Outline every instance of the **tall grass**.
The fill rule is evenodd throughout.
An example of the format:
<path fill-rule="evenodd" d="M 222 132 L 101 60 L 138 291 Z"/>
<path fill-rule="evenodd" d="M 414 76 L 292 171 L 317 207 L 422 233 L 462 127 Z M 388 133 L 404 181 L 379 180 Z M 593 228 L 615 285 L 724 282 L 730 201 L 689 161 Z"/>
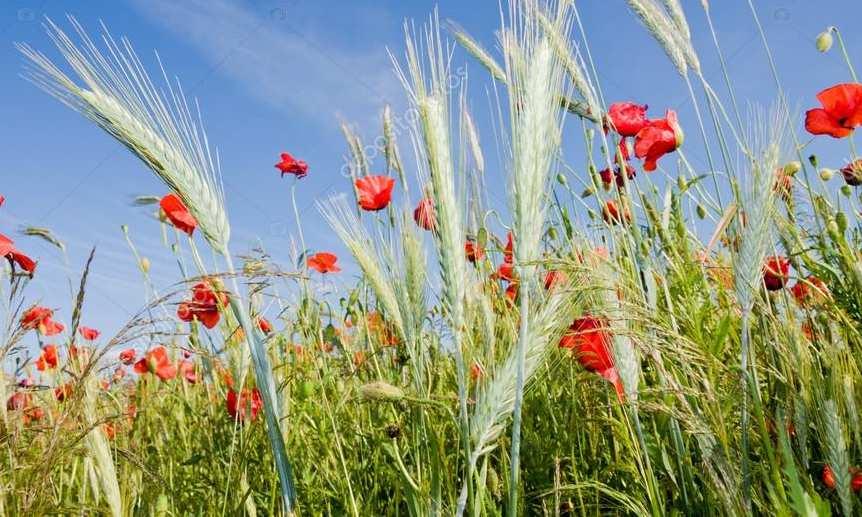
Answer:
<path fill-rule="evenodd" d="M 366 154 L 368 138 L 347 122 L 342 125 L 349 162 L 343 193 L 318 202 L 318 208 L 359 269 L 356 276 L 315 272 L 305 261 L 307 229 L 297 224 L 296 269 L 281 267 L 261 248 L 247 252 L 235 268 L 218 158 L 177 82 L 155 86 L 129 43 L 104 33 L 98 46 L 73 19 L 78 44 L 49 20 L 46 26 L 73 75 L 27 44 L 18 46 L 30 63 L 28 78 L 120 140 L 187 206 L 220 261 L 205 262 L 192 239 L 160 222 L 163 244 L 177 261 L 178 284 L 157 286 L 128 226 L 121 229 L 145 284 L 146 306 L 114 336 L 84 343 L 77 331 L 92 308 L 83 304 L 89 261 L 72 302 L 68 328 L 53 336 L 20 320 L 35 302 L 53 308 L 55 300 L 32 300 L 29 275 L 11 262 L 3 270 L 3 376 L 0 380 L 0 514 L 495 515 L 851 515 L 859 510 L 857 488 L 862 482 L 862 431 L 860 424 L 862 317 L 858 196 L 838 173 L 809 174 L 808 168 L 842 168 L 832 157 L 810 155 L 769 54 L 778 90 L 775 107 L 740 111 L 710 12 L 721 6 L 702 2 L 724 75 L 727 101 L 705 79 L 682 1 L 630 0 L 625 4 L 662 47 L 688 90 L 705 149 L 685 144 L 659 160 L 659 171 L 622 174 L 618 185 L 612 170 L 622 158 L 619 135 L 607 123 L 608 100 L 590 48 L 590 31 L 574 2 L 510 2 L 495 48 L 485 47 L 453 22 L 448 42 L 434 13 L 423 27 L 405 24 L 405 55 L 391 54 L 411 111 L 404 135 L 390 107 L 383 107 L 379 157 Z M 214 325 L 174 318 L 191 285 L 205 280 L 231 294 Z M 471 105 L 467 82 L 450 80 L 463 49 L 491 85 L 492 135 L 480 134 L 484 115 Z M 396 180 L 396 197 L 375 213 L 359 208 L 356 180 L 382 170 Z M 183 373 L 161 380 L 151 357 L 133 374 L 116 354 L 132 346 L 138 356 L 160 343 L 168 347 L 167 363 Z M 764 263 L 770 255 L 786 256 L 792 267 L 784 285 L 766 289 Z M 264 418 L 230 408 L 231 397 L 251 396 L 259 388 Z M 53 253 L 64 253 L 62 236 L 31 226 L 22 237 L 47 241 Z M 419 199 L 430 199 L 435 222 L 426 233 L 412 218 Z M 489 184 L 505 184 L 507 208 L 489 202 Z M 47 343 L 58 343 L 58 366 L 44 368 Z M 568 137 L 584 142 L 584 153 L 566 156 Z M 692 157 L 703 152 L 707 170 L 695 170 Z M 602 322 L 601 332 L 584 330 L 583 321 Z M 62 320 L 70 307 L 61 306 L 52 317 Z M 608 166 L 611 182 L 598 171 Z"/>

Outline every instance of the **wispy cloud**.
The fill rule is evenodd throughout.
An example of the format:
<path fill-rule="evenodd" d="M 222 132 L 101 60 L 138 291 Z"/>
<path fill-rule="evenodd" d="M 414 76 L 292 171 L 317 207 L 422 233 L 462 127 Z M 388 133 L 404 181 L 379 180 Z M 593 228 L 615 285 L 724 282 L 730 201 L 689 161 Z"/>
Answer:
<path fill-rule="evenodd" d="M 326 34 L 326 29 L 305 23 L 301 27 L 293 11 L 296 2 L 286 2 L 284 6 L 261 8 L 231 0 L 194 0 L 179 2 L 172 0 L 134 0 L 136 8 L 155 23 L 175 33 L 199 50 L 211 67 L 211 73 L 226 77 L 243 87 L 249 95 L 268 105 L 292 115 L 299 114 L 327 127 L 332 127 L 338 117 L 365 122 L 378 113 L 384 103 L 401 97 L 383 47 L 367 50 L 335 45 L 333 34 Z"/>

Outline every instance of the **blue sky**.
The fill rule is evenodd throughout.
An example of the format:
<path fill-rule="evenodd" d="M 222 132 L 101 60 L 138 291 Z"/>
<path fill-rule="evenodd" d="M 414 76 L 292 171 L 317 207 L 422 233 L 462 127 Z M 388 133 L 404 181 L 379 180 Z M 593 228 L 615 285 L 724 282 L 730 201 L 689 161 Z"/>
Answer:
<path fill-rule="evenodd" d="M 130 206 L 133 195 L 163 195 L 166 189 L 119 145 L 88 122 L 21 79 L 22 60 L 12 42 L 25 42 L 58 58 L 39 22 L 46 15 L 61 23 L 65 13 L 73 14 L 94 34 L 101 19 L 115 36 L 128 35 L 146 64 L 155 65 L 151 51 L 157 49 L 169 73 L 180 77 L 188 95 L 199 98 L 210 140 L 220 151 L 235 252 L 245 251 L 259 239 L 288 270 L 293 219 L 290 203 L 291 178 L 280 179 L 273 165 L 284 149 L 310 162 L 310 174 L 298 186 L 299 207 L 310 249 L 345 252 L 321 221 L 312 201 L 350 188 L 340 174 L 346 149 L 338 126 L 341 120 L 352 122 L 367 141 L 379 134 L 379 112 L 387 101 L 398 115 L 406 103 L 385 49 L 403 55 L 403 19 L 424 20 L 436 4 L 424 1 L 198 0 L 63 1 L 7 0 L 0 7 L 0 143 L 1 192 L 8 200 L 0 211 L 0 230 L 41 261 L 29 295 L 63 311 L 61 320 L 69 320 L 70 299 L 66 277 L 77 277 L 90 246 L 98 246 L 83 323 L 111 332 L 117 330 L 144 303 L 144 290 L 119 226 L 127 223 L 140 250 L 152 260 L 155 283 L 164 288 L 180 278 L 161 243 L 161 232 L 147 210 Z M 700 143 L 687 91 L 656 43 L 626 10 L 623 0 L 581 0 L 579 4 L 606 99 L 648 102 L 653 116 L 660 116 L 666 108 L 677 108 L 688 135 L 686 155 L 703 167 Z M 850 79 L 838 52 L 819 55 L 812 44 L 817 34 L 832 23 L 842 28 L 852 56 L 862 56 L 862 33 L 843 21 L 862 18 L 862 4 L 856 0 L 755 0 L 792 105 L 802 110 L 816 105 L 814 93 L 827 86 Z M 746 0 L 712 0 L 713 16 L 739 99 L 766 105 L 775 99 L 774 85 Z M 494 32 L 499 26 L 499 6 L 494 0 L 443 0 L 438 3 L 441 18 L 455 20 L 489 48 L 495 48 Z M 707 77 L 717 89 L 721 86 L 718 66 L 699 0 L 683 0 Z M 467 67 L 475 114 L 488 156 L 495 150 L 484 72 L 471 62 Z M 69 247 L 70 270 L 53 247 L 15 234 L 24 224 L 50 227 Z M 838 163 L 849 157 L 845 143 L 817 140 L 814 148 Z M 489 180 L 504 174 L 499 164 L 490 159 Z M 567 159 L 577 171 L 585 161 L 574 152 Z M 454 58 L 457 66 L 470 60 L 459 50 Z M 579 139 L 573 118 L 568 137 Z M 350 282 L 349 268 L 340 282 Z M 401 154 L 410 150 L 404 140 Z"/>

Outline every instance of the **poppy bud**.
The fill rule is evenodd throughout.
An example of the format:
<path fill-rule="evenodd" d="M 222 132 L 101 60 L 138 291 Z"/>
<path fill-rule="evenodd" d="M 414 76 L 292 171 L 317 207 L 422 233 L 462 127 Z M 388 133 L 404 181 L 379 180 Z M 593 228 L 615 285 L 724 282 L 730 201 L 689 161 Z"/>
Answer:
<path fill-rule="evenodd" d="M 849 198 L 852 194 L 852 190 L 850 186 L 848 185 L 843 185 L 840 189 L 841 194 Z"/>
<path fill-rule="evenodd" d="M 812 154 L 808 158 L 809 163 L 816 169 L 818 165 L 818 161 L 816 155 Z"/>
<path fill-rule="evenodd" d="M 548 238 L 552 240 L 556 240 L 557 236 L 557 232 L 555 228 L 556 227 L 549 227 L 547 233 Z"/>
<path fill-rule="evenodd" d="M 594 193 L 594 189 L 590 188 L 586 188 L 581 194 L 581 198 L 586 198 L 592 196 Z"/>
<path fill-rule="evenodd" d="M 124 234 L 128 234 L 129 230 L 129 228 L 127 224 L 123 224 L 122 226 L 121 224 L 121 230 Z"/>
<path fill-rule="evenodd" d="M 831 171 L 833 170 L 826 168 L 824 168 L 819 171 L 819 174 L 820 178 L 824 181 L 829 181 L 832 177 L 834 175 L 834 171 Z"/>
<path fill-rule="evenodd" d="M 833 220 L 828 223 L 826 227 L 828 233 L 830 237 L 833 241 L 838 240 L 840 236 L 839 233 L 839 228 L 837 223 Z"/>
<path fill-rule="evenodd" d="M 784 173 L 790 176 L 794 175 L 800 171 L 802 167 L 801 163 L 798 161 L 791 161 L 784 166 Z"/>
<path fill-rule="evenodd" d="M 703 220 L 706 216 L 706 211 L 702 205 L 698 204 L 696 208 L 696 212 L 699 219 Z"/>
<path fill-rule="evenodd" d="M 389 400 L 396 401 L 402 399 L 404 395 L 403 391 L 399 388 L 382 381 L 378 381 L 360 386 L 359 390 L 363 398 L 367 400 Z"/>
<path fill-rule="evenodd" d="M 832 27 L 829 27 L 818 35 L 815 42 L 817 50 L 822 53 L 828 52 L 831 48 L 833 44 Z"/>
<path fill-rule="evenodd" d="M 834 475 L 830 467 L 827 465 L 823 468 L 821 477 L 823 483 L 827 488 L 831 489 L 835 489 L 835 480 Z"/>
<path fill-rule="evenodd" d="M 843 234 L 846 230 L 848 226 L 848 222 L 847 215 L 840 211 L 835 214 L 835 221 L 839 232 Z"/>
<path fill-rule="evenodd" d="M 140 270 L 144 273 L 148 273 L 150 269 L 150 261 L 146 257 L 142 257 L 139 262 L 139 266 Z"/>
<path fill-rule="evenodd" d="M 565 186 L 568 184 L 567 179 L 564 174 L 560 173 L 558 173 L 556 177 L 556 180 L 560 185 Z"/>
<path fill-rule="evenodd" d="M 685 191 L 687 188 L 687 183 L 684 177 L 680 176 L 679 176 L 677 180 L 677 183 L 678 187 L 681 191 Z"/>

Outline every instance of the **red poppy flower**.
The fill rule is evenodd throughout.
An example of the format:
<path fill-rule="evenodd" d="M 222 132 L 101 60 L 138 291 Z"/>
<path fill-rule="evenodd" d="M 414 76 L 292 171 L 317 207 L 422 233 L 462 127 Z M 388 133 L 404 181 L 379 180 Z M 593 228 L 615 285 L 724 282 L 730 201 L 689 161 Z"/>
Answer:
<path fill-rule="evenodd" d="M 322 274 L 342 271 L 336 264 L 337 260 L 337 256 L 328 252 L 320 252 L 308 257 L 307 262 L 307 266 L 312 269 L 313 269 Z"/>
<path fill-rule="evenodd" d="M 621 211 L 614 200 L 608 200 L 603 207 L 602 216 L 604 221 L 610 224 L 627 224 L 631 222 L 631 214 L 627 207 L 623 207 Z"/>
<path fill-rule="evenodd" d="M 13 241 L 4 235 L 0 234 L 0 256 L 7 258 L 10 262 L 18 265 L 23 270 L 32 276 L 35 271 L 37 263 L 28 256 L 20 251 L 14 246 Z"/>
<path fill-rule="evenodd" d="M 684 139 L 684 135 L 679 125 L 676 113 L 672 110 L 667 110 L 665 119 L 651 120 L 649 125 L 640 130 L 635 137 L 635 156 L 645 160 L 643 166 L 646 171 L 656 170 L 656 161 L 666 154 L 672 152 L 682 145 Z"/>
<path fill-rule="evenodd" d="M 195 320 L 200 321 L 206 328 L 211 329 L 217 325 L 220 319 L 220 310 L 229 303 L 229 297 L 226 292 L 214 290 L 213 285 L 208 281 L 197 283 L 192 289 L 192 300 L 180 303 L 177 310 L 177 316 L 181 321 L 188 322 Z"/>
<path fill-rule="evenodd" d="M 273 327 L 271 323 L 265 318 L 261 316 L 257 321 L 259 329 L 265 334 L 269 334 L 273 331 Z"/>
<path fill-rule="evenodd" d="M 505 295 L 508 302 L 512 304 L 516 302 L 519 287 L 517 282 L 513 282 L 508 285 L 505 291 Z"/>
<path fill-rule="evenodd" d="M 828 293 L 828 289 L 822 280 L 810 274 L 805 280 L 799 280 L 790 290 L 797 303 L 803 306 L 815 301 L 822 300 Z"/>
<path fill-rule="evenodd" d="M 136 351 L 133 349 L 126 349 L 119 354 L 119 359 L 123 364 L 128 365 L 132 364 L 135 360 L 136 356 Z"/>
<path fill-rule="evenodd" d="M 72 383 L 67 383 L 54 388 L 54 396 L 57 401 L 62 402 L 70 398 L 73 393 L 74 388 Z"/>
<path fill-rule="evenodd" d="M 377 211 L 386 208 L 390 202 L 395 182 L 393 178 L 383 175 L 377 175 L 373 176 L 366 176 L 355 181 L 355 185 L 358 196 L 358 203 L 363 210 L 370 211 Z"/>
<path fill-rule="evenodd" d="M 172 193 L 163 197 L 160 202 L 160 207 L 162 212 L 175 228 L 191 236 L 197 226 L 197 222 L 179 197 Z"/>
<path fill-rule="evenodd" d="M 90 351 L 88 348 L 71 345 L 69 348 L 69 355 L 70 359 L 75 360 L 79 359 L 84 362 L 89 361 L 90 355 Z"/>
<path fill-rule="evenodd" d="M 366 359 L 364 351 L 359 350 L 354 353 L 353 358 L 353 363 L 356 368 L 360 368 L 364 364 Z"/>
<path fill-rule="evenodd" d="M 177 368 L 171 361 L 164 346 L 159 345 L 147 351 L 144 357 L 135 363 L 134 370 L 137 374 L 154 373 L 163 381 L 171 379 L 177 374 Z"/>
<path fill-rule="evenodd" d="M 616 131 L 620 136 L 625 137 L 635 136 L 638 132 L 649 124 L 646 115 L 648 105 L 640 105 L 630 102 L 619 102 L 610 105 L 608 112 L 608 118 Z M 606 124 L 606 130 L 608 129 Z"/>
<path fill-rule="evenodd" d="M 431 231 L 436 228 L 436 212 L 432 200 L 428 198 L 423 198 L 419 202 L 414 210 L 413 217 L 416 224 L 421 228 L 425 230 Z"/>
<path fill-rule="evenodd" d="M 56 345 L 48 344 L 43 348 L 39 357 L 36 362 L 36 367 L 38 371 L 43 371 L 56 368 L 58 364 L 58 354 Z"/>
<path fill-rule="evenodd" d="M 254 390 L 243 389 L 239 395 L 232 389 L 228 391 L 226 399 L 226 408 L 232 419 L 240 423 L 247 421 L 254 421 L 263 406 L 262 398 L 259 390 L 255 388 Z"/>
<path fill-rule="evenodd" d="M 573 351 L 581 365 L 587 370 L 598 374 L 614 385 L 618 395 L 621 400 L 624 394 L 623 387 L 616 370 L 612 354 L 612 337 L 607 320 L 587 315 L 575 320 L 561 340 L 559 346 Z"/>
<path fill-rule="evenodd" d="M 101 333 L 96 329 L 84 326 L 79 327 L 79 332 L 83 339 L 90 341 L 97 339 Z"/>
<path fill-rule="evenodd" d="M 567 275 L 562 271 L 548 271 L 545 277 L 544 284 L 545 289 L 549 290 L 558 285 L 567 282 Z"/>
<path fill-rule="evenodd" d="M 35 329 L 44 336 L 52 336 L 61 333 L 65 328 L 63 324 L 53 321 L 53 310 L 42 306 L 33 306 L 22 315 L 20 322 L 21 326 L 26 329 Z"/>
<path fill-rule="evenodd" d="M 30 395 L 25 392 L 14 392 L 7 400 L 6 405 L 6 409 L 10 411 L 17 410 L 23 410 L 29 405 L 30 401 Z"/>
<path fill-rule="evenodd" d="M 831 468 L 827 464 L 823 468 L 821 476 L 822 481 L 828 489 L 834 489 L 836 484 L 833 472 Z"/>
<path fill-rule="evenodd" d="M 28 424 L 33 421 L 39 421 L 44 417 L 45 413 L 42 408 L 37 406 L 33 406 L 26 409 L 24 412 L 22 420 L 23 420 L 24 424 Z"/>
<path fill-rule="evenodd" d="M 774 291 L 782 289 L 786 284 L 789 279 L 789 274 L 790 262 L 786 257 L 776 256 L 768 257 L 763 268 L 763 274 L 764 284 L 767 290 Z"/>
<path fill-rule="evenodd" d="M 0 206 L 2 206 L 5 202 L 5 196 L 1 195 L 0 196 Z"/>
<path fill-rule="evenodd" d="M 858 493 L 862 490 L 862 472 L 858 471 L 860 470 L 855 468 L 851 480 L 851 487 L 853 492 Z"/>
<path fill-rule="evenodd" d="M 498 268 L 496 275 L 499 278 L 506 281 L 511 282 L 515 281 L 514 274 L 514 268 L 513 263 L 514 259 L 513 254 L 513 236 L 511 232 L 508 232 L 507 237 L 507 244 L 503 252 L 503 261 Z"/>
<path fill-rule="evenodd" d="M 482 366 L 477 362 L 473 362 L 470 367 L 469 373 L 472 380 L 475 381 L 479 380 L 480 378 L 484 376 L 484 370 Z"/>
<path fill-rule="evenodd" d="M 474 263 L 480 260 L 484 257 L 485 253 L 484 248 L 477 242 L 473 240 L 468 239 L 465 244 L 465 253 L 466 257 L 469 262 Z"/>
<path fill-rule="evenodd" d="M 188 360 L 183 360 L 179 362 L 178 367 L 179 372 L 188 383 L 194 384 L 198 381 L 198 377 L 195 366 L 193 362 Z"/>
<path fill-rule="evenodd" d="M 611 168 L 606 168 L 600 171 L 599 173 L 602 183 L 609 188 L 615 178 L 616 184 L 620 189 L 624 186 L 625 182 L 619 166 L 617 166 L 612 173 Z M 625 165 L 628 180 L 632 180 L 636 174 L 635 168 L 628 164 Z"/>
<path fill-rule="evenodd" d="M 817 98 L 823 107 L 806 111 L 805 129 L 813 135 L 828 135 L 834 138 L 842 138 L 850 135 L 857 126 L 862 125 L 862 84 L 856 83 L 846 83 L 833 86 L 824 90 L 817 94 Z"/>
<path fill-rule="evenodd" d="M 275 168 L 279 169 L 282 177 L 286 174 L 293 174 L 298 179 L 302 178 L 307 175 L 308 167 L 307 163 L 302 160 L 295 160 L 290 154 L 285 152 L 280 154 L 281 161 L 275 165 Z"/>
<path fill-rule="evenodd" d="M 840 170 L 846 183 L 851 186 L 859 186 L 862 182 L 862 159 L 858 159 L 849 163 Z"/>

